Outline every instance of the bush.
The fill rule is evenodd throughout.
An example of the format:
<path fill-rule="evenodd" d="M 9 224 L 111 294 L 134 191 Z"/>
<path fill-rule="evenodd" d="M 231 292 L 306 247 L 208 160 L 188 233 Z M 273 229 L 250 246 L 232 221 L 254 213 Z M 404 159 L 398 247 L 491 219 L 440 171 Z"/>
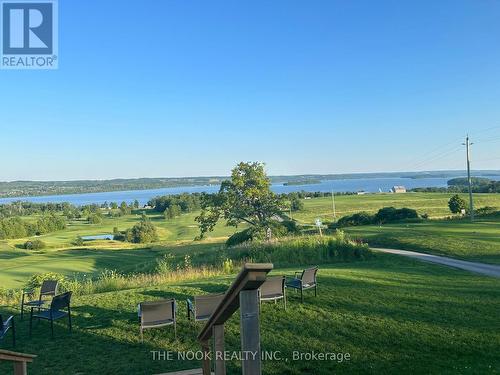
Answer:
<path fill-rule="evenodd" d="M 149 220 L 145 219 L 138 223 L 134 225 L 131 229 L 127 230 L 126 238 L 129 242 L 138 243 L 147 243 L 154 242 L 158 241 L 158 237 L 157 233 L 156 228 Z"/>
<path fill-rule="evenodd" d="M 227 239 L 225 244 L 229 247 L 238 245 L 253 240 L 253 234 L 251 228 L 249 228 L 239 232 L 237 232 L 232 235 Z"/>
<path fill-rule="evenodd" d="M 337 223 L 338 228 L 339 227 L 356 226 L 363 225 L 368 225 L 373 224 L 375 220 L 375 216 L 370 214 L 366 212 L 359 212 L 361 213 L 356 213 L 352 215 L 342 217 Z"/>
<path fill-rule="evenodd" d="M 175 258 L 172 254 L 168 253 L 169 254 L 165 254 L 161 257 L 156 260 L 157 265 L 156 266 L 155 271 L 160 274 L 165 274 L 171 272 L 175 270 L 175 263 L 174 265 Z"/>
<path fill-rule="evenodd" d="M 378 223 L 384 223 L 393 222 L 411 219 L 418 219 L 418 213 L 413 209 L 405 208 L 397 209 L 393 207 L 385 207 L 380 209 L 375 216 L 375 221 Z"/>
<path fill-rule="evenodd" d="M 43 281 L 48 280 L 57 280 L 59 283 L 58 289 L 61 291 L 67 290 L 68 283 L 68 279 L 64 275 L 52 272 L 41 274 L 36 274 L 31 277 L 26 285 L 27 289 L 36 289 L 41 287 Z"/>
<path fill-rule="evenodd" d="M 25 250 L 37 250 L 45 248 L 46 246 L 45 242 L 41 241 L 43 240 L 36 239 L 34 240 L 26 241 L 23 246 Z"/>
<path fill-rule="evenodd" d="M 73 241 L 73 245 L 78 246 L 82 246 L 84 245 L 84 241 L 81 236 L 77 236 L 74 242 Z"/>
<path fill-rule="evenodd" d="M 94 214 L 90 214 L 87 219 L 90 225 L 91 224 L 101 224 L 103 220 L 101 216 L 102 215 Z"/>
<path fill-rule="evenodd" d="M 465 201 L 457 194 L 454 194 L 450 199 L 448 203 L 449 208 L 452 213 L 457 214 L 466 209 L 467 205 Z"/>
<path fill-rule="evenodd" d="M 482 207 L 476 210 L 476 214 L 479 216 L 487 216 L 494 215 L 499 213 L 498 208 L 494 207 L 487 206 L 483 207 Z"/>

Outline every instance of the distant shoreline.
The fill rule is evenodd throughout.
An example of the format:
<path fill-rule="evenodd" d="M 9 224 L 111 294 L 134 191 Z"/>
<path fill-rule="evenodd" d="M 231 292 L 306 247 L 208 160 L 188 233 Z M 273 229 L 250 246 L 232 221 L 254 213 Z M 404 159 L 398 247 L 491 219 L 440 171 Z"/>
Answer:
<path fill-rule="evenodd" d="M 47 181 L 22 181 L 0 182 L 0 198 L 44 197 L 42 196 L 81 194 L 104 193 L 161 189 L 176 188 L 184 188 L 214 186 L 219 186 L 221 182 L 230 177 L 224 176 L 211 176 L 205 177 L 157 178 L 118 179 L 104 180 Z M 323 181 L 352 180 L 386 178 L 400 178 L 416 180 L 430 178 L 451 178 L 464 177 L 465 171 L 425 171 L 423 172 L 393 172 L 338 174 L 310 174 L 306 175 L 274 176 L 270 177 L 272 183 L 287 186 L 313 185 Z M 489 171 L 482 170 L 473 172 L 474 177 L 491 176 L 500 176 L 500 170 Z"/>

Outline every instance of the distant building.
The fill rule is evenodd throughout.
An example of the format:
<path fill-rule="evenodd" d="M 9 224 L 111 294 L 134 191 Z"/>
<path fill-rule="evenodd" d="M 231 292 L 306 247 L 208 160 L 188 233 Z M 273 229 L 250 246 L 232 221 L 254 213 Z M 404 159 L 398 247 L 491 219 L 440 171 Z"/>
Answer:
<path fill-rule="evenodd" d="M 392 193 L 406 193 L 407 191 L 405 187 L 403 186 L 393 186 L 392 190 L 391 188 Z"/>
<path fill-rule="evenodd" d="M 357 195 L 362 195 L 369 194 L 365 191 L 359 191 L 358 190 Z"/>

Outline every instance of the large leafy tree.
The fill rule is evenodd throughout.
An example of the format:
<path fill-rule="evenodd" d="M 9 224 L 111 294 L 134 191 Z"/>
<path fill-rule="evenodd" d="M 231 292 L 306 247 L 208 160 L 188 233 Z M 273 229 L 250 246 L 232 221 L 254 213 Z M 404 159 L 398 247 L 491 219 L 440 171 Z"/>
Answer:
<path fill-rule="evenodd" d="M 223 182 L 218 193 L 214 194 L 204 194 L 201 200 L 202 212 L 196 219 L 200 226 L 201 237 L 213 229 L 219 220 L 226 220 L 227 225 L 237 227 L 244 222 L 257 230 L 262 230 L 270 226 L 280 214 L 283 207 L 283 201 L 270 190 L 271 183 L 264 170 L 264 164 L 257 162 L 247 163 L 241 162 L 232 170 L 231 179 Z"/>

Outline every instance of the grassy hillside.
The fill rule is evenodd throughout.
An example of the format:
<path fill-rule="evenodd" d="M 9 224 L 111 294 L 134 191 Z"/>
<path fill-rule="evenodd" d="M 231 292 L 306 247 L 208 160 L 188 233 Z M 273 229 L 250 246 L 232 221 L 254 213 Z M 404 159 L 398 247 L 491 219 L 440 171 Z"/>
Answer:
<path fill-rule="evenodd" d="M 453 194 L 445 193 L 420 193 L 390 194 L 373 194 L 361 195 L 335 196 L 335 202 L 337 218 L 357 212 L 365 211 L 374 213 L 383 207 L 392 206 L 398 208 L 406 207 L 416 209 L 420 215 L 426 213 L 431 217 L 442 217 L 449 216 L 450 212 L 448 206 L 448 201 Z M 293 213 L 293 217 L 303 223 L 314 223 L 315 218 L 321 218 L 325 221 L 333 221 L 333 215 L 332 200 L 329 196 L 324 198 L 316 198 L 308 200 L 303 200 L 305 209 L 299 212 Z M 474 194 L 475 207 L 491 206 L 500 208 L 500 194 Z M 463 199 L 468 199 L 466 195 L 462 194 Z"/>
<path fill-rule="evenodd" d="M 5 288 L 21 287 L 32 274 L 51 271 L 71 276 L 75 273 L 97 274 L 106 269 L 116 269 L 122 272 L 138 272 L 147 271 L 154 263 L 156 258 L 173 249 L 190 252 L 202 246 L 212 247 L 211 243 L 222 241 L 237 230 L 220 223 L 207 239 L 200 243 L 192 241 L 199 233 L 195 220 L 197 213 L 185 214 L 173 220 L 166 220 L 160 215 L 148 210 L 148 216 L 158 229 L 160 242 L 146 247 L 127 243 L 112 241 L 94 241 L 86 243 L 84 247 L 76 248 L 71 243 L 79 236 L 105 234 L 112 233 L 114 227 L 124 230 L 133 226 L 140 218 L 140 210 L 130 215 L 117 218 L 105 218 L 101 224 L 89 224 L 85 221 L 71 221 L 66 229 L 39 237 L 49 246 L 41 251 L 26 251 L 19 248 L 28 238 L 4 241 L 0 241 L 0 259 L 2 266 L 0 273 L 0 285 Z M 500 263 L 500 219 L 480 220 L 473 225 L 465 221 L 431 221 L 419 224 L 374 226 L 346 229 L 353 236 L 368 240 L 371 244 L 430 252 L 486 262 Z M 362 210 L 374 212 L 384 206 L 407 207 L 415 208 L 420 213 L 428 213 L 436 217 L 449 215 L 447 202 L 451 194 L 429 193 L 410 194 L 379 194 L 355 196 L 336 196 L 337 217 Z M 312 224 L 316 217 L 322 217 L 324 221 L 332 220 L 331 198 L 316 198 L 304 201 L 304 210 L 293 214 L 294 218 L 303 223 Z M 493 206 L 500 207 L 500 194 L 475 194 L 476 206 Z M 188 246 L 181 249 L 179 243 Z M 35 220 L 32 216 L 25 220 Z"/>
<path fill-rule="evenodd" d="M 363 239 L 371 245 L 381 246 L 425 252 L 482 262 L 500 264 L 500 217 L 494 218 L 480 218 L 471 224 L 467 219 L 448 221 L 429 221 L 413 224 L 386 224 L 382 226 L 365 226 L 345 228 L 346 231 L 354 237 Z"/>
<path fill-rule="evenodd" d="M 309 292 L 303 305 L 295 293 L 288 293 L 288 308 L 285 312 L 281 305 L 264 304 L 261 313 L 262 349 L 279 350 L 284 358 L 291 358 L 292 351 L 349 353 L 351 359 L 342 363 L 330 361 L 265 361 L 263 371 L 267 374 L 333 374 L 382 373 L 386 374 L 419 373 L 461 374 L 496 373 L 500 371 L 500 322 L 497 314 L 500 307 L 500 280 L 388 255 L 377 255 L 377 260 L 321 267 L 319 274 L 319 293 L 317 299 Z M 63 322 L 56 324 L 54 341 L 49 338 L 49 326 L 45 321 L 35 325 L 33 339 L 27 337 L 28 321 L 18 322 L 18 350 L 39 355 L 28 371 L 33 375 L 52 374 L 147 374 L 199 367 L 199 363 L 179 361 L 152 361 L 151 350 L 169 350 L 174 352 L 200 349 L 195 337 L 202 325 L 187 321 L 184 300 L 191 295 L 224 291 L 235 276 L 76 297 L 74 301 L 74 331 L 70 336 Z M 175 297 L 179 302 L 178 339 L 174 340 L 172 327 L 146 331 L 144 345 L 139 340 L 136 307 L 140 301 Z M 239 317 L 236 313 L 226 327 L 226 350 L 240 350 Z M 228 374 L 236 374 L 240 363 L 233 361 L 228 364 Z M 278 269 L 272 273 L 292 275 L 293 269 Z M 1 362 L 0 373 L 8 373 L 11 366 Z M 8 338 L 0 342 L 1 348 L 12 349 Z M 3 307 L 2 312 L 15 310 Z"/>

